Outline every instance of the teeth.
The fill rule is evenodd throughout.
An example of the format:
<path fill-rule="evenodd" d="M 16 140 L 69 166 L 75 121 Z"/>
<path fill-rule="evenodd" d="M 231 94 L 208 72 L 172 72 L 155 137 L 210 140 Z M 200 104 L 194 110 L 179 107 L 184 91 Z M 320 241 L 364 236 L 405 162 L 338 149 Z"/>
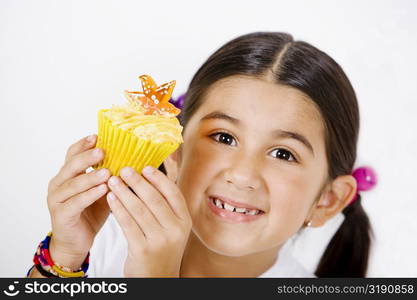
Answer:
<path fill-rule="evenodd" d="M 243 208 L 237 208 L 226 203 L 224 203 L 218 199 L 215 199 L 214 202 L 215 205 L 220 208 L 233 212 L 242 213 L 246 215 L 256 215 L 260 213 L 260 211 L 256 209 L 251 210 Z"/>
<path fill-rule="evenodd" d="M 229 211 L 233 211 L 234 209 L 234 207 L 226 203 L 224 203 L 224 208 Z"/>
<path fill-rule="evenodd" d="M 215 203 L 217 207 L 222 208 L 223 208 L 222 203 L 220 200 L 216 199 L 215 198 Z"/>

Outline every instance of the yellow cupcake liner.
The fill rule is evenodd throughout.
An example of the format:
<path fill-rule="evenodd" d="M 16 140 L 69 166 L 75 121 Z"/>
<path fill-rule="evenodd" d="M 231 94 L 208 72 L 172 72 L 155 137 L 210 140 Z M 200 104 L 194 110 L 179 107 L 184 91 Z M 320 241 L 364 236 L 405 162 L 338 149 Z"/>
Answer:
<path fill-rule="evenodd" d="M 129 131 L 121 129 L 111 124 L 113 123 L 103 114 L 109 109 L 103 109 L 98 112 L 98 137 L 96 147 L 104 150 L 105 154 L 104 160 L 92 167 L 96 169 L 105 168 L 110 170 L 112 175 L 119 176 L 121 168 L 128 166 L 134 168 L 139 174 L 144 167 L 149 165 L 158 168 L 168 156 L 178 148 L 179 144 L 166 142 L 162 143 L 155 143 L 150 140 L 141 139 Z"/>

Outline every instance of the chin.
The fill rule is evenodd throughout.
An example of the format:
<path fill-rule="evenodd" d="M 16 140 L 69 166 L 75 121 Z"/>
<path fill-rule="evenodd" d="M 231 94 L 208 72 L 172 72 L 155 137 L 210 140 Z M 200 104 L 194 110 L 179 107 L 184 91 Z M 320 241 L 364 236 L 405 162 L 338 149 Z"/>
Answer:
<path fill-rule="evenodd" d="M 207 232 L 202 233 L 198 233 L 194 231 L 196 235 L 204 245 L 207 248 L 211 251 L 221 255 L 233 257 L 239 257 L 247 255 L 256 252 L 255 241 L 245 240 L 240 237 L 231 237 L 223 235 L 219 237 L 213 233 Z"/>

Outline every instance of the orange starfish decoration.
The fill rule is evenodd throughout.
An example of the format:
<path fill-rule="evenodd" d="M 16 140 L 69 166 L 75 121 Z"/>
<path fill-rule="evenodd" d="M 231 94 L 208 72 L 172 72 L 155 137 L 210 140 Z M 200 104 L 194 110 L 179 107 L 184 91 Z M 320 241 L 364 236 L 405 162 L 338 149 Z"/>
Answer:
<path fill-rule="evenodd" d="M 146 115 L 158 114 L 162 114 L 166 113 L 173 114 L 176 116 L 182 111 L 173 105 L 174 104 L 169 103 L 176 81 L 174 80 L 164 84 L 158 87 L 150 75 L 142 75 L 138 77 L 141 81 L 143 92 L 135 91 L 126 91 L 126 96 L 127 94 L 129 100 L 133 100 L 140 101 L 142 105 L 146 110 Z M 144 95 L 142 97 L 137 95 Z"/>

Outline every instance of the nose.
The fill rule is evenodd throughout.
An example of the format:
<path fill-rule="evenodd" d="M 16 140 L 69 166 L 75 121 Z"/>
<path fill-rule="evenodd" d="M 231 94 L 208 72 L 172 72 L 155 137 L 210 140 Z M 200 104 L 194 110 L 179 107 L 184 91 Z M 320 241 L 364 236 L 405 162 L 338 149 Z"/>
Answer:
<path fill-rule="evenodd" d="M 237 189 L 244 190 L 254 190 L 259 188 L 261 183 L 261 179 L 259 171 L 259 162 L 254 158 L 249 155 L 245 155 L 236 155 L 234 159 L 230 163 L 230 164 L 226 169 L 224 173 L 224 177 L 226 181 L 230 184 L 234 185 Z"/>

